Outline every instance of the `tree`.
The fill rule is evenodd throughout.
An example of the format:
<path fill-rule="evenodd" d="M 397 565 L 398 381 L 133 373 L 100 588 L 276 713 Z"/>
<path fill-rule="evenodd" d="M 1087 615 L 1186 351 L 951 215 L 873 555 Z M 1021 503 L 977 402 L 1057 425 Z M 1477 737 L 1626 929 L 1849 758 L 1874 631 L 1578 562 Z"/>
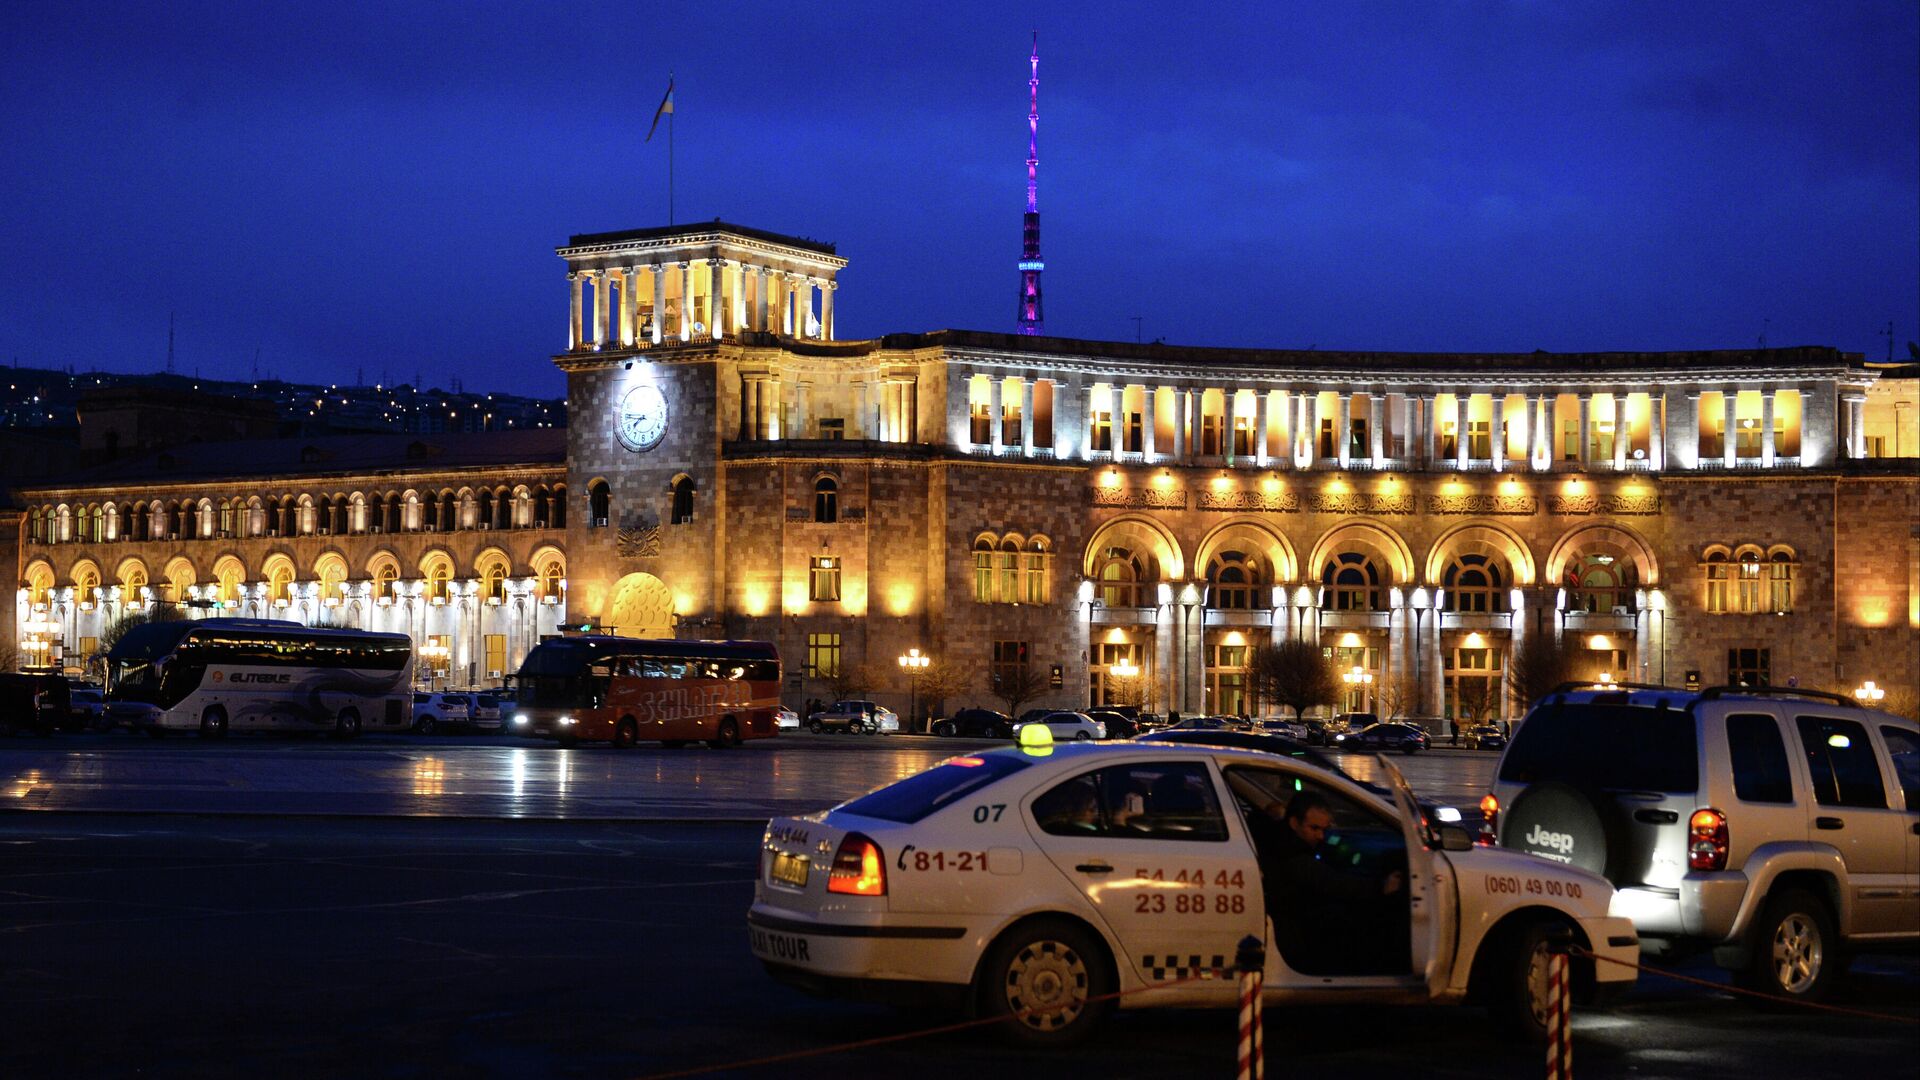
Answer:
<path fill-rule="evenodd" d="M 828 690 L 836 700 L 864 700 L 877 681 L 873 667 L 863 663 L 842 666 L 837 673 L 827 678 Z"/>
<path fill-rule="evenodd" d="M 1293 709 L 1297 719 L 1310 707 L 1335 704 L 1340 698 L 1341 684 L 1332 663 L 1319 646 L 1300 640 L 1291 640 L 1258 648 L 1251 657 L 1250 676 L 1257 690 L 1267 699 L 1280 706 Z"/>
<path fill-rule="evenodd" d="M 1456 685 L 1455 703 L 1459 713 L 1456 723 L 1462 728 L 1476 725 L 1489 718 L 1498 708 L 1501 691 L 1499 681 L 1492 678 L 1461 678 Z"/>
<path fill-rule="evenodd" d="M 1018 718 L 1022 706 L 1050 691 L 1050 673 L 1042 670 L 1040 666 L 1029 662 L 1000 666 L 987 675 L 986 686 L 991 694 L 1006 706 L 1006 714 Z"/>
<path fill-rule="evenodd" d="M 1375 694 L 1375 710 L 1382 720 L 1396 719 L 1414 710 L 1418 701 L 1418 688 L 1411 676 L 1398 676 L 1382 682 Z"/>
<path fill-rule="evenodd" d="M 1518 647 L 1510 652 L 1506 670 L 1506 685 L 1524 710 L 1563 683 L 1578 680 L 1581 651 L 1572 639 L 1556 640 L 1545 632 L 1527 636 Z"/>
<path fill-rule="evenodd" d="M 179 621 L 186 619 L 186 614 L 169 601 L 154 601 L 143 611 L 134 611 L 123 615 L 106 626 L 99 636 L 96 655 L 104 655 L 123 639 L 128 632 L 136 627 L 153 623 Z"/>

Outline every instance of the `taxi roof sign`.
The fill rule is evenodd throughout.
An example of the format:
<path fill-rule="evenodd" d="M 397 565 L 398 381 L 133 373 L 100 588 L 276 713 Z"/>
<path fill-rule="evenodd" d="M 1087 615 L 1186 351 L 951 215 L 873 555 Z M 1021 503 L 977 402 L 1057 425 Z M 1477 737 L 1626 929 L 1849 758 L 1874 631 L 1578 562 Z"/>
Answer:
<path fill-rule="evenodd" d="M 1051 747 L 1054 741 L 1051 729 L 1043 723 L 1028 723 L 1020 728 L 1018 741 L 1021 748 L 1036 748 Z"/>

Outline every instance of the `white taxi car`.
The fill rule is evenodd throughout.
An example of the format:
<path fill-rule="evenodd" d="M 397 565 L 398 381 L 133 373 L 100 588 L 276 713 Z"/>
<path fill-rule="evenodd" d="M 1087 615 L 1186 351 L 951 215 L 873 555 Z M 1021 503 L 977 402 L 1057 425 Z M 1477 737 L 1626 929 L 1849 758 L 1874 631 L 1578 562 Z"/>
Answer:
<path fill-rule="evenodd" d="M 1403 778 L 1382 759 L 1395 794 L 1389 802 L 1338 774 L 1279 755 L 1230 748 L 1162 743 L 1048 743 L 1031 736 L 1022 745 L 961 756 L 822 813 L 772 820 L 765 833 L 749 926 L 751 948 L 774 977 L 811 992 L 899 1000 L 933 997 L 1008 1020 L 1001 1028 L 1020 1042 L 1065 1043 L 1084 1036 L 1109 1008 L 1230 1006 L 1238 1000 L 1232 966 L 1239 944 L 1249 935 L 1266 943 L 1265 997 L 1268 1002 L 1468 1002 L 1485 1005 L 1503 1028 L 1544 1038 L 1548 937 L 1564 926 L 1578 946 L 1607 958 L 1637 962 L 1639 943 L 1629 920 L 1607 916 L 1613 889 L 1599 875 L 1510 851 L 1474 846 L 1463 829 L 1444 825 L 1431 837 Z M 1272 843 L 1274 824 L 1262 812 L 1304 791 L 1320 795 L 1335 819 L 1316 858 L 1382 885 L 1397 870 L 1406 886 L 1324 926 L 1284 922 L 1278 940 L 1267 907 L 1256 844 Z M 1575 986 L 1588 993 L 1630 986 L 1632 967 L 1575 959 Z"/>

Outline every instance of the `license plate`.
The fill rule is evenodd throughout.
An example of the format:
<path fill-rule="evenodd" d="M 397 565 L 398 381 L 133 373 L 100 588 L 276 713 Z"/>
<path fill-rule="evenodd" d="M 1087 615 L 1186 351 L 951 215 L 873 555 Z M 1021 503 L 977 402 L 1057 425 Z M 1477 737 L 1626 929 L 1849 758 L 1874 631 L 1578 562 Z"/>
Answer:
<path fill-rule="evenodd" d="M 773 881 L 801 888 L 807 885 L 810 867 L 810 861 L 807 856 L 776 852 L 773 857 L 769 875 Z"/>

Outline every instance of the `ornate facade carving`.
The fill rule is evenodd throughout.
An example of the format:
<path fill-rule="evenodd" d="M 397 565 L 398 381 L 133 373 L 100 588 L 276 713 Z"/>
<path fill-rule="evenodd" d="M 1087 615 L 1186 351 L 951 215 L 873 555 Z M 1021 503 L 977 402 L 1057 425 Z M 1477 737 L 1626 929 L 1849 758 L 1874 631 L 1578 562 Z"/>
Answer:
<path fill-rule="evenodd" d="M 1392 495 L 1372 493 L 1348 492 L 1344 493 L 1321 493 L 1308 496 L 1307 505 L 1309 512 L 1339 514 L 1362 514 L 1407 515 L 1415 512 L 1415 498 L 1411 495 Z"/>
<path fill-rule="evenodd" d="M 1199 493 L 1198 509 L 1204 511 L 1240 511 L 1297 512 L 1300 508 L 1300 497 L 1294 492 L 1238 491 L 1223 492 L 1203 490 Z"/>
<path fill-rule="evenodd" d="M 1639 494 L 1606 494 L 1556 495 L 1549 498 L 1549 511 L 1554 514 L 1571 515 L 1602 514 L 1620 516 L 1654 516 L 1661 513 L 1661 499 L 1657 493 Z"/>
<path fill-rule="evenodd" d="M 1167 489 L 1149 488 L 1131 491 L 1119 488 L 1095 487 L 1093 493 L 1093 504 L 1098 507 L 1184 510 L 1186 506 L 1186 492 L 1182 489 Z"/>
<path fill-rule="evenodd" d="M 623 528 L 617 531 L 616 546 L 619 557 L 623 559 L 650 558 L 660 556 L 662 548 L 659 526 L 649 526 L 636 528 Z"/>
<path fill-rule="evenodd" d="M 1539 512 L 1539 498 L 1528 495 L 1477 494 L 1433 494 L 1427 498 L 1427 513 L 1439 515 L 1530 516 Z"/>

